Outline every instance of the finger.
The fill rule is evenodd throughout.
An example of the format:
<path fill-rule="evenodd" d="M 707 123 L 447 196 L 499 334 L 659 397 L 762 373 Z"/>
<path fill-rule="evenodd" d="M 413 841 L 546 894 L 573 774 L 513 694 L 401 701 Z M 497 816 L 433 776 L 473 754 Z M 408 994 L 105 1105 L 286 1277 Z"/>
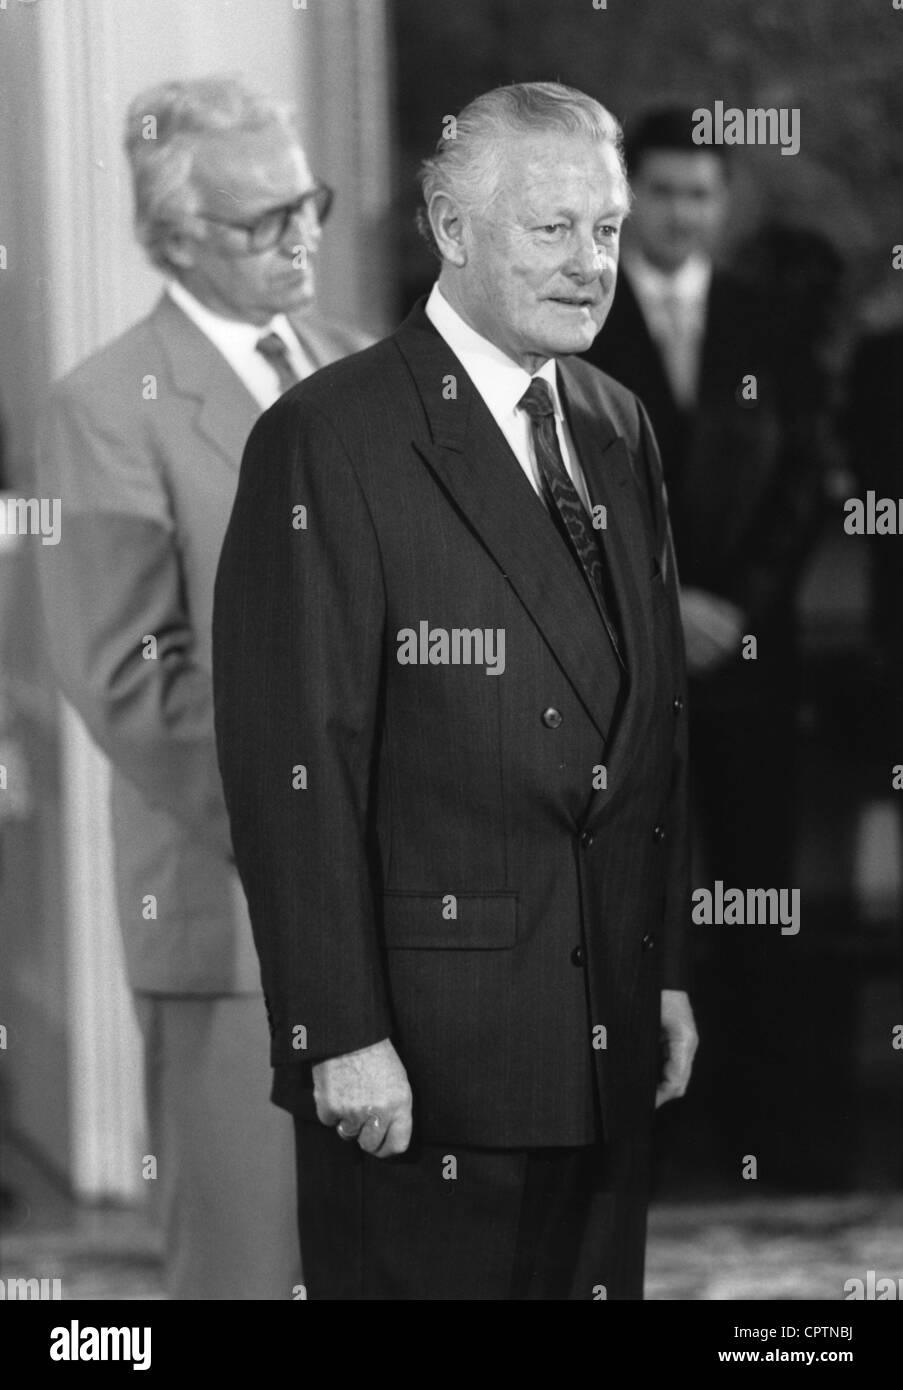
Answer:
<path fill-rule="evenodd" d="M 737 642 L 737 637 L 734 629 L 711 629 L 707 635 L 710 650 L 720 655 L 732 652 Z"/>
<path fill-rule="evenodd" d="M 318 1095 L 315 1090 L 314 1097 L 317 1117 L 320 1122 L 329 1127 L 335 1126 L 341 1119 L 342 1115 L 341 1111 L 334 1109 L 323 1097 Z"/>
<path fill-rule="evenodd" d="M 683 1097 L 686 1088 L 674 1077 L 666 1076 L 658 1085 L 656 1093 L 656 1108 L 668 1101 Z"/>
<path fill-rule="evenodd" d="M 712 632 L 707 630 L 698 632 L 695 641 L 695 648 L 698 654 L 702 656 L 709 656 L 717 654 L 722 650 L 717 638 Z"/>
<path fill-rule="evenodd" d="M 664 1082 L 659 1084 L 656 1092 L 655 1107 L 657 1109 L 662 1105 L 673 1099 L 679 1098 L 678 1093 L 673 1090 L 670 1083 Z"/>
<path fill-rule="evenodd" d="M 684 1094 L 685 1088 L 684 1068 L 679 1054 L 673 1043 L 670 1043 L 668 1052 L 663 1062 L 662 1075 L 656 1094 L 656 1108 L 670 1100 L 678 1098 Z"/>
<path fill-rule="evenodd" d="M 734 628 L 720 632 L 711 634 L 712 642 L 719 654 L 728 655 L 733 653 L 739 644 L 739 636 Z"/>
<path fill-rule="evenodd" d="M 674 1092 L 675 1096 L 684 1096 L 688 1085 L 691 1067 L 691 1062 L 689 1057 L 680 1054 L 675 1057 L 673 1066 L 667 1075 L 667 1079 Z"/>
<path fill-rule="evenodd" d="M 379 1113 L 372 1113 L 367 1118 L 358 1135 L 358 1143 L 364 1151 L 373 1154 L 382 1147 L 386 1137 L 386 1125 Z"/>
<path fill-rule="evenodd" d="M 404 1111 L 394 1117 L 388 1128 L 384 1143 L 375 1156 L 381 1158 L 404 1153 L 409 1147 L 412 1135 L 412 1116 L 410 1107 L 406 1107 Z"/>
<path fill-rule="evenodd" d="M 363 1124 L 352 1116 L 346 1116 L 340 1119 L 336 1127 L 336 1131 L 339 1137 L 343 1140 L 349 1141 L 355 1139 L 359 1134 Z"/>
<path fill-rule="evenodd" d="M 720 598 L 715 601 L 716 611 L 720 620 L 731 625 L 735 631 L 742 625 L 742 611 L 729 600 Z"/>
<path fill-rule="evenodd" d="M 717 665 L 723 660 L 723 654 L 719 653 L 716 649 L 709 646 L 704 649 L 700 648 L 695 655 L 693 663 L 695 670 L 704 672 L 710 670 Z"/>

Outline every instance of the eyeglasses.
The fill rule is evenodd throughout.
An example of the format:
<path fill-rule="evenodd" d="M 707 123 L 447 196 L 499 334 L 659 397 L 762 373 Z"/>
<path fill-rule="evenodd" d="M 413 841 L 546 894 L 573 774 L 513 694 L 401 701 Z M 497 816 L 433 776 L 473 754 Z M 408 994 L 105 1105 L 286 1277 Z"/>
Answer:
<path fill-rule="evenodd" d="M 306 219 L 312 213 L 320 226 L 326 221 L 334 202 L 334 190 L 324 182 L 317 180 L 315 187 L 291 203 L 268 210 L 253 222 L 247 223 L 228 220 L 205 214 L 198 214 L 202 220 L 244 232 L 246 240 L 245 252 L 250 253 L 261 252 L 279 244 L 295 219 Z"/>

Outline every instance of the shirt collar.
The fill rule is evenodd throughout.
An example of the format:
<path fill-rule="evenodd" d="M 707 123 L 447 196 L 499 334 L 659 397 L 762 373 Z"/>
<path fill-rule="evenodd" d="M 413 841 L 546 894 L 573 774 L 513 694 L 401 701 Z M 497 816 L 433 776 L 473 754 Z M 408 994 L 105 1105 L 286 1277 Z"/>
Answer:
<path fill-rule="evenodd" d="M 532 375 L 495 345 L 471 327 L 450 304 L 436 283 L 433 287 L 426 305 L 427 316 L 461 362 L 495 419 L 506 418 L 514 413 L 534 376 L 544 379 L 551 388 L 556 417 L 563 419 L 557 375 L 557 364 L 554 358 L 549 359 Z"/>
<path fill-rule="evenodd" d="M 166 290 L 172 300 L 214 344 L 235 350 L 254 351 L 260 339 L 272 332 L 280 336 L 287 347 L 293 347 L 297 340 L 286 314 L 277 314 L 265 325 L 259 326 L 218 314 L 202 303 L 180 281 L 170 276 L 166 282 Z"/>
<path fill-rule="evenodd" d="M 647 298 L 659 300 L 672 295 L 685 302 L 693 302 L 704 298 L 708 291 L 712 272 L 711 259 L 701 255 L 690 256 L 675 272 L 665 272 L 654 266 L 635 248 L 624 251 L 624 265 L 633 286 Z"/>

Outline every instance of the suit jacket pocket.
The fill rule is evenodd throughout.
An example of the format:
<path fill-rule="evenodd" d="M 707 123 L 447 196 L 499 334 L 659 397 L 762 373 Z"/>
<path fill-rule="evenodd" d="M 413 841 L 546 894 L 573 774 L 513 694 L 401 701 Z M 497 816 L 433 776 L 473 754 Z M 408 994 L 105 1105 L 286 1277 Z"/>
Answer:
<path fill-rule="evenodd" d="M 483 950 L 510 949 L 517 943 L 517 893 L 504 891 L 479 894 L 450 892 L 446 894 L 391 891 L 383 894 L 383 923 L 385 944 L 388 949 Z"/>

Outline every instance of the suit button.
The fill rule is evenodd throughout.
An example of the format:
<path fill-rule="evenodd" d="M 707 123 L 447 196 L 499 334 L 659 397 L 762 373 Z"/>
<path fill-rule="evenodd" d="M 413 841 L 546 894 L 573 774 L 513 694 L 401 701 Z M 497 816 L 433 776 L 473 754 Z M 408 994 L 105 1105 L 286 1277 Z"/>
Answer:
<path fill-rule="evenodd" d="M 665 827 L 661 824 L 657 824 L 653 830 L 653 839 L 656 843 L 660 843 L 665 840 L 666 834 Z"/>
<path fill-rule="evenodd" d="M 554 729 L 558 728 L 562 724 L 563 718 L 559 710 L 550 707 L 543 711 L 541 718 L 543 723 L 547 728 Z"/>
<path fill-rule="evenodd" d="M 642 939 L 641 945 L 644 950 L 649 950 L 654 948 L 655 940 L 653 935 L 647 933 Z"/>
<path fill-rule="evenodd" d="M 572 952 L 570 957 L 572 964 L 576 967 L 582 967 L 584 964 L 584 955 L 582 946 L 576 946 Z"/>
<path fill-rule="evenodd" d="M 679 714 L 684 709 L 684 700 L 679 696 L 675 696 L 673 700 L 672 707 L 675 715 Z"/>
<path fill-rule="evenodd" d="M 595 836 L 594 836 L 593 832 L 585 831 L 580 836 L 580 844 L 584 849 L 588 849 L 593 844 Z"/>

